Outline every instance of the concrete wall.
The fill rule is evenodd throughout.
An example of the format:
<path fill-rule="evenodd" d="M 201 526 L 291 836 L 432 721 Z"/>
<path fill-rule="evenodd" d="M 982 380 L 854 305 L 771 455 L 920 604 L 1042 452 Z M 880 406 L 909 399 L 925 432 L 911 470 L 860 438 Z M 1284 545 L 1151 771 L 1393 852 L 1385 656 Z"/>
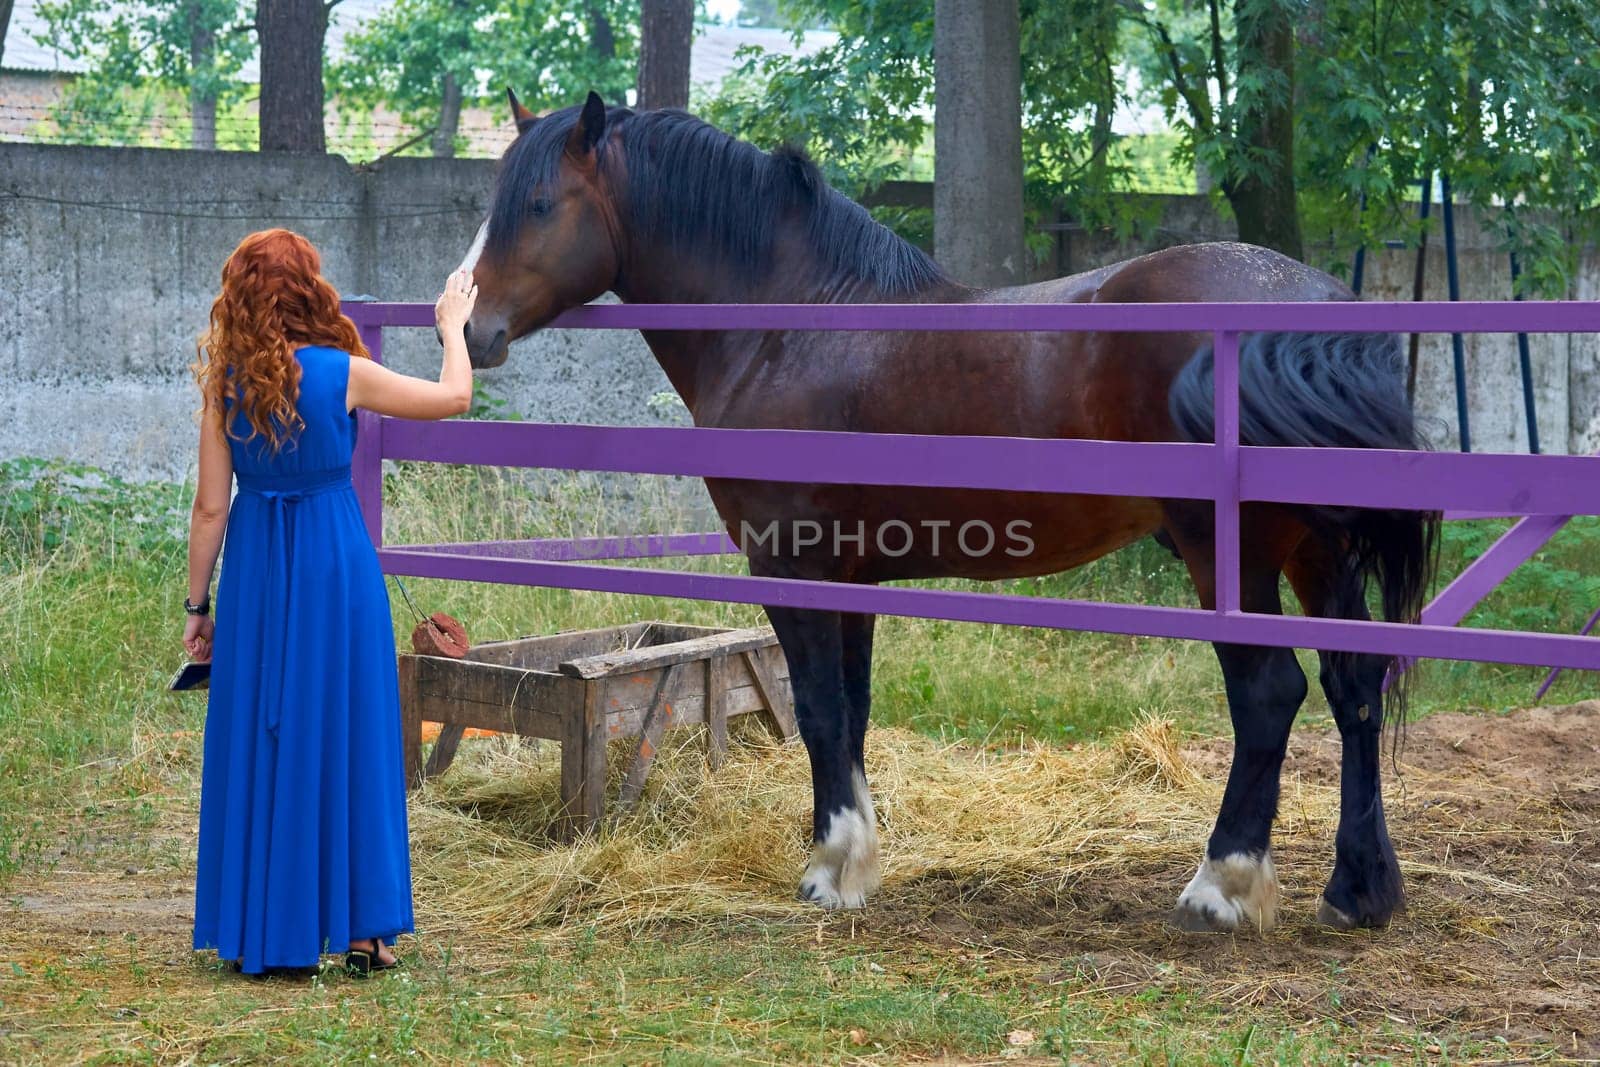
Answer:
<path fill-rule="evenodd" d="M 219 283 L 221 264 L 240 238 L 254 230 L 280 224 L 304 233 L 321 249 L 328 278 L 346 295 L 369 293 L 388 300 L 431 301 L 468 246 L 485 211 L 495 164 L 482 160 L 395 159 L 371 168 L 353 168 L 338 158 L 3 144 L 0 158 L 0 457 L 35 455 L 71 458 L 133 477 L 183 478 L 193 461 L 196 393 L 188 369 Z M 645 401 L 669 384 L 636 334 L 573 332 L 545 334 L 516 345 L 506 366 L 482 375 L 491 392 L 511 400 L 526 416 L 555 421 L 656 422 Z M 385 361 L 409 373 L 436 375 L 440 350 L 429 331 L 386 330 Z"/>
<path fill-rule="evenodd" d="M 301 230 L 323 250 L 327 275 L 346 294 L 369 293 L 387 300 L 431 301 L 469 242 L 485 209 L 494 164 L 483 160 L 398 159 L 357 169 L 335 157 L 305 158 L 219 153 L 5 144 L 0 145 L 0 425 L 0 456 L 58 456 L 105 467 L 127 477 L 182 478 L 192 464 L 196 396 L 188 372 L 225 256 L 244 234 L 277 224 Z M 635 334 L 577 331 L 545 334 L 516 345 L 508 365 L 481 375 L 486 386 L 526 417 L 548 420 L 642 424 L 672 417 L 651 411 L 646 401 L 670 386 Z M 1600 351 L 1593 336 L 1532 338 L 1542 439 L 1548 451 L 1600 449 Z M 1467 338 L 1474 444 L 1480 451 L 1525 449 L 1514 339 L 1492 336 Z M 1455 425 L 1448 338 L 1433 338 L 1423 348 L 1419 391 L 1441 447 L 1453 445 Z M 1468 217 L 1460 225 L 1464 298 L 1494 299 L 1508 296 L 1507 264 Z M 1161 198 L 1154 245 L 1231 236 L 1203 197 Z M 1377 298 L 1409 298 L 1413 252 L 1395 251 L 1369 255 L 1367 295 Z M 390 330 L 385 349 L 390 364 L 411 373 L 436 374 L 438 351 L 429 331 Z M 1097 242 L 1071 232 L 1063 234 L 1056 273 L 1081 270 L 1150 249 Z M 1600 299 L 1600 255 L 1590 249 L 1574 290 L 1579 299 Z M 1444 256 L 1436 240 L 1429 265 L 1429 299 L 1444 299 Z"/>

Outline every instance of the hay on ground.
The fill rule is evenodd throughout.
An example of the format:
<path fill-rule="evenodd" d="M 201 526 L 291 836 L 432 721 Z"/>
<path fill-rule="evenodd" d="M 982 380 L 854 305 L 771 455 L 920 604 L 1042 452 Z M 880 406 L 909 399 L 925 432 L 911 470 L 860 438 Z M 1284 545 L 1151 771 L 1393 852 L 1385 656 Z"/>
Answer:
<path fill-rule="evenodd" d="M 429 926 L 512 927 L 570 922 L 608 924 L 731 916 L 811 917 L 815 910 L 794 900 L 794 888 L 808 852 L 812 797 L 808 761 L 800 744 L 774 745 L 756 730 L 743 731 L 723 769 L 708 771 L 702 733 L 688 729 L 671 735 L 656 760 L 644 800 L 634 814 L 610 819 L 602 832 L 567 845 L 549 837 L 558 806 L 558 749 L 500 737 L 465 745 L 452 770 L 420 791 L 411 813 L 419 898 L 430 903 Z M 937 741 L 898 729 L 874 729 L 867 762 L 878 810 L 887 894 L 924 876 L 947 876 L 981 884 L 1063 888 L 1084 877 L 1197 857 L 1211 828 L 1221 788 L 1187 764 L 1171 722 L 1150 719 L 1107 745 L 1067 749 L 1032 741 L 1001 751 Z M 629 746 L 613 744 L 610 795 L 614 797 Z M 1337 796 L 1324 790 L 1303 802 L 1331 815 Z"/>

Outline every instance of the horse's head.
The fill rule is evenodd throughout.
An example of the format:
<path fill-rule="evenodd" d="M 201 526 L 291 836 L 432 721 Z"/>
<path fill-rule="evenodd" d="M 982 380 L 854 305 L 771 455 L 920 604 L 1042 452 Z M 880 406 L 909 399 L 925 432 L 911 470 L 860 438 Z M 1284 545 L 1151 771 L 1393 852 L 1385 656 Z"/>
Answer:
<path fill-rule="evenodd" d="M 584 105 L 536 117 L 508 93 L 518 136 L 503 156 L 491 210 L 461 266 L 473 273 L 480 294 L 467 328 L 468 351 L 474 367 L 496 367 L 507 359 L 509 342 L 536 330 L 567 309 L 585 303 L 611 288 L 619 271 L 618 212 L 600 163 L 607 147 L 608 112 L 601 98 L 591 91 Z"/>

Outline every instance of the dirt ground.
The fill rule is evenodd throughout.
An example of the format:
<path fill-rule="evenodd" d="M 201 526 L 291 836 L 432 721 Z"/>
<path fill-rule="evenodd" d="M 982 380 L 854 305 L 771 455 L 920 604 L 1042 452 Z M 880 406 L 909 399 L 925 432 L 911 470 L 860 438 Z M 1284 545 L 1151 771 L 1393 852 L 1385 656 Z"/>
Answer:
<path fill-rule="evenodd" d="M 1096 989 L 1134 991 L 1155 987 L 1192 991 L 1243 1010 L 1268 1006 L 1289 1020 L 1339 1020 L 1355 1027 L 1439 1028 L 1519 1046 L 1552 1044 L 1561 1056 L 1600 1059 L 1600 700 L 1561 708 L 1527 710 L 1503 717 L 1440 713 L 1410 727 L 1398 778 L 1385 766 L 1390 828 L 1406 879 L 1409 908 L 1388 930 L 1336 933 L 1313 923 L 1318 895 L 1332 863 L 1331 833 L 1296 833 L 1298 789 L 1337 785 L 1339 747 L 1336 733 L 1297 731 L 1286 768 L 1276 861 L 1283 888 L 1279 928 L 1266 937 L 1182 934 L 1166 924 L 1166 911 L 1192 870 L 1166 860 L 1090 881 L 1065 874 L 1057 884 L 1021 891 L 966 879 L 930 877 L 891 882 L 873 906 L 848 918 L 848 936 L 892 948 L 905 940 L 945 946 L 957 957 L 992 959 L 1033 972 L 1039 981 L 1087 980 Z M 174 961 L 187 960 L 192 900 L 189 876 L 121 864 L 115 842 L 93 847 L 103 862 L 78 864 L 66 858 L 52 875 L 13 882 L 0 909 L 0 941 L 8 958 L 41 957 L 84 939 L 132 933 L 167 944 Z M 1187 760 L 1208 776 L 1225 774 L 1229 745 L 1211 741 L 1185 746 Z M 836 918 L 827 936 L 847 936 Z"/>
<path fill-rule="evenodd" d="M 1313 922 L 1322 885 L 1332 866 L 1332 839 L 1280 833 L 1274 856 L 1283 890 L 1278 929 L 1266 938 L 1185 934 L 1166 925 L 1172 886 L 1182 886 L 1190 870 L 1128 870 L 1124 879 L 1073 884 L 1025 899 L 1011 889 L 990 893 L 951 883 L 900 885 L 879 911 L 867 913 L 867 927 L 989 948 L 1039 962 L 1043 978 L 1088 973 L 1105 987 L 1195 986 L 1240 1008 L 1272 1004 L 1294 1019 L 1344 1019 L 1354 1026 L 1388 1022 L 1513 1042 L 1551 1043 L 1562 1056 L 1600 1060 L 1600 700 L 1566 707 L 1529 709 L 1503 717 L 1437 713 L 1409 728 L 1398 782 L 1385 765 L 1389 825 L 1406 879 L 1409 909 L 1384 931 L 1334 932 Z M 1297 780 L 1337 787 L 1340 751 L 1337 733 L 1297 731 L 1285 769 L 1279 825 L 1294 821 Z M 1189 762 L 1210 775 L 1225 775 L 1230 747 L 1210 741 L 1185 748 Z"/>

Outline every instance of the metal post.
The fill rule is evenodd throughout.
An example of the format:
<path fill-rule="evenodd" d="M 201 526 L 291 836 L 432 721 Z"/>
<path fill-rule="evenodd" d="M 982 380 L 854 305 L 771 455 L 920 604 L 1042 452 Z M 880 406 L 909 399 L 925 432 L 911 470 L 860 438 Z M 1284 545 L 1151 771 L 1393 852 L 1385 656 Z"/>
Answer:
<path fill-rule="evenodd" d="M 356 444 L 352 459 L 352 481 L 358 496 L 362 517 L 375 548 L 383 545 L 382 502 L 382 420 L 376 413 L 358 409 Z M 343 310 L 356 324 L 362 340 L 375 362 L 381 363 L 382 327 L 370 321 L 370 310 L 359 300 L 348 300 L 343 303 Z"/>
<path fill-rule="evenodd" d="M 1471 452 L 1471 444 L 1466 387 L 1466 374 L 1463 337 L 1460 332 L 1451 333 L 1460 444 L 1461 452 Z M 1451 302 L 1459 302 L 1460 296 L 1451 186 L 1448 173 L 1441 173 L 1441 180 L 1447 265 L 1448 297 Z"/>
<path fill-rule="evenodd" d="M 1425 272 L 1428 228 L 1426 224 L 1430 214 L 1433 179 L 1432 171 L 1427 171 L 1421 182 L 1421 200 L 1419 210 L 1419 241 L 1413 281 L 1413 302 L 1420 302 L 1424 295 Z M 1415 400 L 1420 334 L 1412 333 L 1409 339 L 1407 389 L 1407 397 L 1410 402 Z"/>
<path fill-rule="evenodd" d="M 1535 395 L 1533 388 L 1530 351 L 1528 336 L 1525 332 L 1517 334 L 1518 355 L 1530 453 L 1540 454 Z M 1520 269 L 1517 254 L 1513 251 L 1510 255 L 1510 265 L 1513 299 L 1519 301 L 1523 298 L 1518 288 Z"/>
<path fill-rule="evenodd" d="M 1217 331 L 1214 335 L 1213 355 L 1214 401 L 1214 445 L 1219 470 L 1216 491 L 1214 558 L 1215 606 L 1219 614 L 1239 613 L 1241 600 L 1240 585 L 1239 444 L 1240 405 L 1239 384 L 1239 333 L 1231 331 Z"/>

